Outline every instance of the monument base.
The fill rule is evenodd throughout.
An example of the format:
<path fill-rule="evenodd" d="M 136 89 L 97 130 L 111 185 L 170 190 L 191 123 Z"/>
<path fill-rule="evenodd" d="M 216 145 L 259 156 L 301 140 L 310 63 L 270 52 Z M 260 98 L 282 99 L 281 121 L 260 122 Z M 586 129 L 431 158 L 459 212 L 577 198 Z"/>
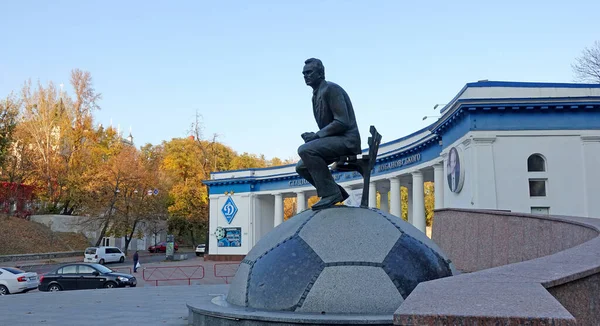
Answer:
<path fill-rule="evenodd" d="M 289 311 L 269 311 L 243 307 L 229 304 L 225 299 L 230 286 L 216 285 L 214 286 L 202 286 L 197 300 L 187 304 L 189 312 L 188 321 L 188 325 L 199 326 L 237 326 L 241 325 L 248 326 L 262 326 L 266 324 L 271 326 L 310 325 L 354 325 L 358 326 L 367 325 L 393 325 L 393 314 L 379 315 L 353 314 L 330 314 L 302 313 Z"/>

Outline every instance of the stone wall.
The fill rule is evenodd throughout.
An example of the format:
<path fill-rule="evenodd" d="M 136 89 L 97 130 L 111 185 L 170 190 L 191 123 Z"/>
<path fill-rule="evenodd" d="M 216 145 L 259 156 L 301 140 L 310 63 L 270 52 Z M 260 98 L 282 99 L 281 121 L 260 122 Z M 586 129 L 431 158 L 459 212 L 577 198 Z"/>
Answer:
<path fill-rule="evenodd" d="M 555 217 L 499 211 L 465 210 L 444 209 L 435 212 L 435 217 L 432 233 L 432 237 L 435 241 L 453 261 L 457 269 L 466 272 L 471 272 L 485 269 L 529 260 L 553 254 L 578 245 L 587 241 L 599 235 L 599 231 L 569 218 Z"/>
<path fill-rule="evenodd" d="M 494 211 L 455 209 L 436 210 L 432 237 L 460 269 L 470 272 L 419 284 L 394 314 L 394 324 L 399 325 L 485 324 L 574 325 L 600 325 L 600 219 L 588 218 L 546 216 Z"/>
<path fill-rule="evenodd" d="M 5 262 L 15 262 L 31 260 L 37 260 L 58 258 L 71 257 L 83 256 L 83 251 L 75 251 L 73 252 L 62 252 L 46 253 L 30 254 L 8 255 L 0 256 L 0 263 Z"/>

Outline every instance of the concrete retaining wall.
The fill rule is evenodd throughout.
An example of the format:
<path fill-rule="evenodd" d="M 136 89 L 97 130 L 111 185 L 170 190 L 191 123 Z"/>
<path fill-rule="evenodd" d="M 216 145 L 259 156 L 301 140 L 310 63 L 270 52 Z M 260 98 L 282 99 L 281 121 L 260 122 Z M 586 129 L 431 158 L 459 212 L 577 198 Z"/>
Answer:
<path fill-rule="evenodd" d="M 8 255 L 0 256 L 0 263 L 3 262 L 28 261 L 26 260 L 38 260 L 69 257 L 83 256 L 83 251 L 74 251 L 72 252 L 60 252 L 48 253 L 28 254 L 12 255 Z"/>
<path fill-rule="evenodd" d="M 459 269 L 470 272 L 455 276 L 419 284 L 394 314 L 394 324 L 399 325 L 485 324 L 572 325 L 600 325 L 600 219 L 589 218 L 548 216 L 492 211 L 451 209 L 436 210 L 433 228 L 433 239 L 449 256 Z"/>

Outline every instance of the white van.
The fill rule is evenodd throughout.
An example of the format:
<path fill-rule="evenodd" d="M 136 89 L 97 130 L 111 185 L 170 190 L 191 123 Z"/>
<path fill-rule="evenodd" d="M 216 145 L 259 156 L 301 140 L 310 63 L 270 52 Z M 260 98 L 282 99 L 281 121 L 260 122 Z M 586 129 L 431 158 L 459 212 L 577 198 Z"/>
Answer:
<path fill-rule="evenodd" d="M 99 247 L 89 247 L 85 250 L 84 255 L 84 262 L 91 263 L 98 263 L 102 264 L 112 262 L 118 262 L 123 263 L 125 259 L 125 255 L 119 248 L 115 247 L 108 247 L 103 246 Z"/>

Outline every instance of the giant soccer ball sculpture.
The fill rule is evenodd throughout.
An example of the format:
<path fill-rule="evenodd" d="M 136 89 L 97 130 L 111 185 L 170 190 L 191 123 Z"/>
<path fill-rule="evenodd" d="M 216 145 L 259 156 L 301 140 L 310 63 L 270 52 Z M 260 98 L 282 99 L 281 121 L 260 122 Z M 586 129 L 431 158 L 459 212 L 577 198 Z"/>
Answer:
<path fill-rule="evenodd" d="M 419 283 L 453 275 L 454 267 L 433 241 L 413 226 L 399 218 L 375 209 L 338 206 L 318 211 L 306 210 L 281 224 L 261 239 L 242 261 L 232 282 L 226 299 L 230 304 L 262 310 L 275 311 L 289 311 L 325 314 L 392 314 Z"/>

